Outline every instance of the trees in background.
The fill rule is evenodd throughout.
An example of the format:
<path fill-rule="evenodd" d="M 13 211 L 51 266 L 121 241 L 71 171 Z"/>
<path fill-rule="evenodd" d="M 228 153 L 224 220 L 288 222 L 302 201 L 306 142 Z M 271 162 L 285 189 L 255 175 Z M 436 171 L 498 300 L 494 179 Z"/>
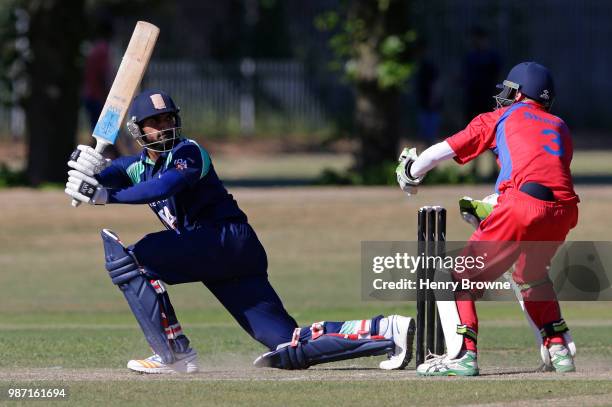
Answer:
<path fill-rule="evenodd" d="M 177 4 L 162 0 L 72 0 L 68 2 L 60 0 L 2 0 L 0 6 L 0 97 L 6 105 L 19 105 L 25 110 L 27 143 L 27 164 L 25 173 L 28 184 L 37 185 L 48 182 L 63 183 L 66 178 L 66 162 L 77 141 L 78 121 L 84 60 L 83 45 L 94 33 L 97 18 L 102 14 L 111 21 L 122 19 L 123 26 L 130 16 L 139 16 L 132 19 L 149 19 L 158 24 L 177 24 L 183 16 L 176 10 Z M 238 57 L 241 53 L 255 57 L 286 56 L 290 51 L 283 12 L 282 3 L 271 0 L 232 0 L 228 5 L 209 0 L 204 7 L 196 7 L 196 13 L 215 7 L 223 9 L 213 19 L 217 24 L 213 30 L 239 34 L 228 38 L 208 35 L 208 45 L 212 50 L 209 56 L 224 57 Z M 166 35 L 171 40 L 162 45 L 177 47 L 179 39 Z M 183 1 L 179 4 L 182 12 L 189 12 L 190 1 Z M 191 23 L 202 20 L 189 15 Z M 128 36 L 117 43 L 127 45 Z M 192 41 L 203 41 L 196 36 Z M 285 35 L 278 36 L 284 29 Z"/>
<path fill-rule="evenodd" d="M 60 0 L 29 1 L 25 0 L 10 0 L 3 4 L 3 14 L 14 26 L 5 26 L 1 39 L 3 52 L 5 72 L 8 76 L 4 95 L 12 101 L 21 104 L 25 110 L 28 147 L 27 179 L 34 186 L 46 181 L 61 182 L 66 178 L 66 159 L 74 147 L 78 120 L 79 94 L 81 77 L 79 48 L 83 39 L 84 0 L 72 0 L 69 6 Z"/>
<path fill-rule="evenodd" d="M 118 0 L 72 0 L 68 2 L 60 0 L 3 0 L 0 5 L 0 44 L 2 87 L 0 94 L 4 102 L 21 105 L 25 112 L 27 141 L 28 145 L 26 175 L 29 184 L 36 185 L 47 182 L 63 183 L 66 179 L 66 160 L 76 144 L 79 109 L 81 102 L 81 93 L 83 58 L 82 47 L 85 39 L 89 37 L 95 24 L 95 11 L 101 7 L 121 10 L 122 15 L 133 13 L 147 3 L 149 9 L 157 3 L 143 0 L 131 1 L 127 6 Z"/>
<path fill-rule="evenodd" d="M 26 64 L 26 69 L 29 80 L 28 90 L 23 100 L 28 138 L 28 163 L 26 175 L 31 184 L 37 185 L 43 182 L 66 182 L 66 159 L 75 146 L 80 102 L 81 76 L 81 60 L 80 47 L 85 35 L 83 28 L 84 14 L 84 0 L 72 0 L 69 7 L 62 0 L 46 0 L 38 2 L 25 2 L 24 6 L 29 16 L 29 28 L 27 37 L 30 45 L 30 57 Z"/>
<path fill-rule="evenodd" d="M 381 182 L 380 177 L 387 173 L 389 168 L 388 162 L 395 159 L 398 152 L 400 115 L 400 94 L 413 70 L 413 64 L 410 57 L 410 47 L 417 37 L 410 27 L 408 0 L 354 0 L 343 3 L 342 10 L 328 12 L 318 17 L 315 23 L 321 29 L 335 32 L 329 43 L 337 58 L 335 62 L 336 67 L 343 71 L 345 77 L 353 86 L 355 94 L 354 133 L 359 142 L 360 147 L 356 155 L 356 169 L 361 176 L 362 182 Z"/>
<path fill-rule="evenodd" d="M 166 24 L 172 23 L 180 13 L 173 16 L 168 10 L 170 3 L 159 0 L 135 0 L 128 2 L 116 0 L 72 0 L 69 4 L 60 0 L 6 0 L 0 3 L 0 51 L 2 58 L 0 69 L 5 75 L 3 99 L 22 105 L 26 113 L 28 147 L 27 178 L 33 186 L 45 182 L 65 182 L 65 160 L 76 143 L 83 61 L 82 46 L 90 34 L 92 10 L 104 5 L 113 18 L 121 17 L 124 26 L 129 15 Z M 355 93 L 354 132 L 361 146 L 356 156 L 356 169 L 363 175 L 378 171 L 397 155 L 400 117 L 399 100 L 401 92 L 412 71 L 409 50 L 415 35 L 410 29 L 408 0 L 354 0 L 339 3 L 341 8 L 318 17 L 316 25 L 333 32 L 331 46 L 337 58 L 335 62 L 350 82 Z M 287 18 L 280 3 L 272 0 L 235 0 L 229 5 L 242 12 L 223 14 L 217 18 L 237 30 L 244 29 L 249 4 L 259 11 L 256 29 L 250 36 L 252 45 L 246 49 L 233 48 L 231 42 L 222 49 L 248 53 L 254 56 L 287 55 L 291 48 L 286 34 L 276 39 L 285 26 L 280 20 Z"/>

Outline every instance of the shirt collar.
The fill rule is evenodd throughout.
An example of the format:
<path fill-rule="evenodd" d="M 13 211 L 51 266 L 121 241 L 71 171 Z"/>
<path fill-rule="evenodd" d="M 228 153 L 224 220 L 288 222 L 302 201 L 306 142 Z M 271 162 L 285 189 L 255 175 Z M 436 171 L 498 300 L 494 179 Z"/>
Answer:
<path fill-rule="evenodd" d="M 148 156 L 146 148 L 141 151 L 141 153 L 140 158 L 141 162 L 152 165 L 156 165 L 155 164 Z M 180 138 L 178 143 L 176 143 L 172 151 L 161 153 L 160 158 L 161 159 L 165 161 L 169 153 L 171 153 L 175 148 L 176 150 L 177 146 L 185 140 L 184 138 Z"/>
<path fill-rule="evenodd" d="M 529 99 L 524 99 L 526 100 L 521 100 L 519 103 L 525 104 L 530 106 L 531 107 L 541 110 L 545 110 L 544 106 L 537 102 Z"/>
<path fill-rule="evenodd" d="M 146 149 L 143 149 L 140 156 L 140 161 L 145 163 L 146 164 L 155 165 L 155 162 L 152 161 L 148 155 Z M 166 159 L 167 153 L 162 153 L 159 159 L 164 160 Z"/>

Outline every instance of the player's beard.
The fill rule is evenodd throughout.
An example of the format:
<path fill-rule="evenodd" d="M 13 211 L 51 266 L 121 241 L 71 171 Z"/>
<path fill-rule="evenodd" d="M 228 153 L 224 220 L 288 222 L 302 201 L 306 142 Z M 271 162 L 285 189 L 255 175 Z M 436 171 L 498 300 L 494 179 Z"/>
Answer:
<path fill-rule="evenodd" d="M 161 133 L 162 138 L 159 143 L 161 151 L 162 150 L 167 151 L 171 150 L 174 146 L 176 142 L 177 138 L 176 139 L 175 129 L 166 129 L 168 130 L 163 130 Z"/>
<path fill-rule="evenodd" d="M 144 147 L 149 149 L 153 151 L 162 152 L 166 152 L 172 150 L 177 143 L 179 139 L 179 128 L 172 128 L 170 129 L 166 129 L 158 132 L 158 139 L 154 141 L 145 141 Z"/>

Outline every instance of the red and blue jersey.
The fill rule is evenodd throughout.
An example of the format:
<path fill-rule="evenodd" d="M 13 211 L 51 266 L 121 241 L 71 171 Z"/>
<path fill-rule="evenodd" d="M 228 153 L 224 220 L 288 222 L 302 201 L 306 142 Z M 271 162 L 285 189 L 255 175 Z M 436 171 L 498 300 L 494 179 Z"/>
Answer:
<path fill-rule="evenodd" d="M 465 129 L 448 138 L 447 142 L 456 154 L 455 160 L 461 164 L 467 163 L 487 150 L 491 150 L 497 157 L 500 171 L 496 184 L 496 191 L 500 193 L 509 188 L 519 189 L 524 183 L 535 182 L 550 188 L 557 200 L 578 201 L 574 191 L 570 168 L 573 152 L 573 147 L 570 132 L 563 120 L 549 113 L 539 104 L 529 101 L 515 103 L 509 106 L 479 115 L 471 121 Z"/>
<path fill-rule="evenodd" d="M 216 224 L 229 221 L 238 222 L 246 222 L 247 218 L 231 195 L 227 192 L 215 171 L 208 152 L 192 140 L 182 139 L 171 151 L 164 153 L 154 163 L 148 156 L 145 149 L 140 155 L 121 157 L 113 161 L 111 166 L 95 177 L 109 190 L 109 203 L 148 204 L 153 211 L 167 228 L 179 232 L 194 229 L 204 225 Z"/>

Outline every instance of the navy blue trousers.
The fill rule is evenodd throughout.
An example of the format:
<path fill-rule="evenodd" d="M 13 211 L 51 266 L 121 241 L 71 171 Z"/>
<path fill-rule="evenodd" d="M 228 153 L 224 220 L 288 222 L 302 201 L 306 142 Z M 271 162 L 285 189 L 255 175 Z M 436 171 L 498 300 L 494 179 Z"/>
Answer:
<path fill-rule="evenodd" d="M 293 331 L 297 327 L 297 323 L 287 312 L 275 291 L 268 281 L 266 252 L 249 224 L 243 223 L 227 223 L 214 226 L 206 226 L 198 229 L 177 234 L 173 231 L 164 231 L 148 234 L 132 247 L 133 253 L 150 278 L 161 280 L 168 284 L 179 284 L 193 282 L 202 282 L 231 314 L 245 331 L 262 344 L 272 350 L 279 344 L 290 341 Z"/>

